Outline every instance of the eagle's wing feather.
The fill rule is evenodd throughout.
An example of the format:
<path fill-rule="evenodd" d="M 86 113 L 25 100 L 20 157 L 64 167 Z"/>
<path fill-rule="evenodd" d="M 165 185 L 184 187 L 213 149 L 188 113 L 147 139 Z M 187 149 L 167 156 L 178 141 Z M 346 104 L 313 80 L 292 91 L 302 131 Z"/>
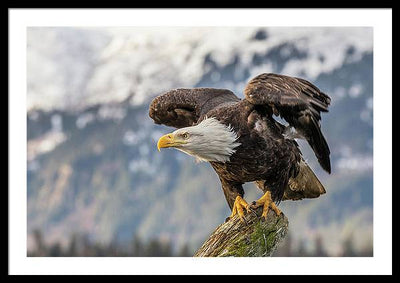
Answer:
<path fill-rule="evenodd" d="M 320 124 L 321 117 L 319 112 L 328 112 L 328 107 L 330 103 L 330 98 L 311 83 L 303 79 L 275 74 L 265 73 L 254 78 L 247 84 L 244 92 L 246 100 L 255 105 L 261 105 L 270 109 L 272 114 L 279 115 L 304 136 L 312 148 L 317 158 L 323 169 L 330 173 L 331 169 L 330 162 L 330 151 L 327 143 L 321 131 Z"/>
<path fill-rule="evenodd" d="M 154 98 L 150 105 L 149 112 L 149 116 L 158 124 L 162 124 L 178 128 L 187 127 L 196 124 L 199 118 L 210 110 L 225 102 L 230 102 L 241 101 L 232 91 L 226 89 L 204 88 L 193 88 L 189 89 L 181 88 L 169 91 Z"/>

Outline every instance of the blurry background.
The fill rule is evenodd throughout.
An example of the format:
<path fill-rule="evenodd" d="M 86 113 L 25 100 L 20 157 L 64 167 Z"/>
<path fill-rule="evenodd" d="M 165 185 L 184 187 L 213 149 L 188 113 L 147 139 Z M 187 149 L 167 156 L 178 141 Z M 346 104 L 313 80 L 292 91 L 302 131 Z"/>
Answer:
<path fill-rule="evenodd" d="M 263 72 L 272 72 L 301 77 L 310 81 L 332 97 L 330 112 L 322 115 L 322 129 L 331 148 L 332 175 L 322 171 L 308 145 L 300 141 L 304 155 L 326 188 L 327 193 L 318 199 L 282 202 L 280 207 L 289 219 L 289 235 L 273 256 L 373 256 L 373 32 L 371 28 L 326 27 L 322 28 L 210 27 L 184 27 L 90 28 L 68 27 L 47 28 L 36 27 L 27 29 L 27 127 L 28 145 L 27 152 L 28 256 L 192 256 L 209 235 L 230 213 L 217 176 L 208 163 L 195 163 L 193 158 L 173 150 L 156 151 L 158 137 L 172 129 L 154 124 L 148 115 L 148 106 L 152 98 L 172 88 L 185 87 L 211 87 L 232 89 L 240 98 L 246 81 Z M 250 202 L 262 195 L 252 183 L 245 186 L 245 198 Z"/>

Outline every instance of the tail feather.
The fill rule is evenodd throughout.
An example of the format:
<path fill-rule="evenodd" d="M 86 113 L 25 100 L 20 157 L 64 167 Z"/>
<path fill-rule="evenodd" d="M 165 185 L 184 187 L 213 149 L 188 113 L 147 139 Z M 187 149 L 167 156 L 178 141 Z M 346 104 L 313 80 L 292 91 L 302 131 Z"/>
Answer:
<path fill-rule="evenodd" d="M 304 160 L 301 160 L 300 165 L 300 169 L 298 175 L 294 178 L 290 178 L 288 185 L 283 196 L 283 200 L 291 199 L 292 200 L 299 200 L 305 198 L 316 198 L 321 195 L 327 193 L 324 187 L 312 170 Z"/>

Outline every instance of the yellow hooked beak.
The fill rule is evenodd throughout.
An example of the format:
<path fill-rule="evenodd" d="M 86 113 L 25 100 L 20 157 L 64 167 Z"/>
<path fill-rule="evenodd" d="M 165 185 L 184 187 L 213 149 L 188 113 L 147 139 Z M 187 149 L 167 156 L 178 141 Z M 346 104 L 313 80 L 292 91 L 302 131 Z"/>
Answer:
<path fill-rule="evenodd" d="M 175 136 L 172 132 L 161 137 L 160 138 L 158 141 L 157 146 L 159 152 L 160 150 L 160 148 L 175 147 L 187 143 L 187 141 L 182 140 L 179 136 Z"/>
<path fill-rule="evenodd" d="M 160 148 L 165 148 L 170 147 L 174 145 L 174 139 L 173 134 L 169 133 L 171 134 L 167 134 L 159 138 L 157 145 L 158 151 L 160 151 Z"/>

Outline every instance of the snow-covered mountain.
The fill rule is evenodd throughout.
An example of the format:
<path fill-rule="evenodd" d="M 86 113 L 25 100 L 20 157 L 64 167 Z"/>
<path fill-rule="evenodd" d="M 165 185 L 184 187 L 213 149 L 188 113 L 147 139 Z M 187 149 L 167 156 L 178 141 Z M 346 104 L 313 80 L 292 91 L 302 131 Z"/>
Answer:
<path fill-rule="evenodd" d="M 175 151 L 156 152 L 155 143 L 159 136 L 171 129 L 154 124 L 148 116 L 148 105 L 153 97 L 172 88 L 205 86 L 231 89 L 240 97 L 247 81 L 260 73 L 273 72 L 302 77 L 313 82 L 332 97 L 330 112 L 322 116 L 322 127 L 331 148 L 333 172 L 330 176 L 320 170 L 307 144 L 301 143 L 304 154 L 327 188 L 327 194 L 316 200 L 282 203 L 282 209 L 290 218 L 290 228 L 296 241 L 322 235 L 331 255 L 340 254 L 340 243 L 349 233 L 359 238 L 357 249 L 372 244 L 372 162 L 373 74 L 372 65 L 373 45 L 371 28 L 326 27 L 322 28 L 204 27 L 38 28 L 29 28 L 27 33 L 28 125 L 28 232 L 39 229 L 46 233 L 48 241 L 68 241 L 71 232 L 88 233 L 94 240 L 106 243 L 114 239 L 125 241 L 135 235 L 166 239 L 178 246 L 189 243 L 194 250 L 215 226 L 222 222 L 229 213 L 217 177 L 207 164 L 197 164 L 189 157 Z M 245 198 L 257 198 L 259 192 L 249 184 Z"/>
<path fill-rule="evenodd" d="M 178 86 L 192 86 L 198 84 L 214 65 L 221 68 L 235 62 L 234 79 L 230 84 L 223 82 L 240 93 L 246 80 L 260 73 L 275 70 L 292 76 L 302 76 L 314 81 L 321 73 L 328 73 L 342 66 L 344 62 L 359 61 L 364 53 L 372 51 L 372 28 L 272 28 L 228 27 L 205 28 L 201 27 L 186 27 L 156 28 L 29 28 L 28 35 L 27 65 L 28 69 L 28 110 L 33 108 L 58 109 L 74 109 L 92 104 L 123 100 L 133 94 L 132 104 L 140 104 L 146 102 L 149 98 L 168 89 Z M 209 75 L 211 80 L 219 84 L 224 75 L 215 71 Z M 269 53 L 274 60 L 258 62 Z M 330 94 L 335 98 L 335 93 Z"/>

